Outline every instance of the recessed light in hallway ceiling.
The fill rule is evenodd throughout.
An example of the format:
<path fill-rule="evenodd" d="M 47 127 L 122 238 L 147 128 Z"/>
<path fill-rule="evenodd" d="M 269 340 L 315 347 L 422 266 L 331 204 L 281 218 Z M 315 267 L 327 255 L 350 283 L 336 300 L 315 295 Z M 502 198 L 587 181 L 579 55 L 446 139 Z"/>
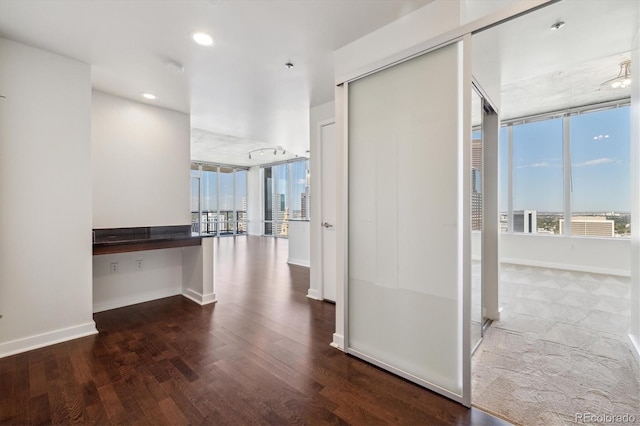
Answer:
<path fill-rule="evenodd" d="M 194 32 L 192 35 L 193 40 L 198 44 L 202 46 L 210 46 L 214 45 L 214 41 L 212 37 L 208 34 L 203 32 Z"/>

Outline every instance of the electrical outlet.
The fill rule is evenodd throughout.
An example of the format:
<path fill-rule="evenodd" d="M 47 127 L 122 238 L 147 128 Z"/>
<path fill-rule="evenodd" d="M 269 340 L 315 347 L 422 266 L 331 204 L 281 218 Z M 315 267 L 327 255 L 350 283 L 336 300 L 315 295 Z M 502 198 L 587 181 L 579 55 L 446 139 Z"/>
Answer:
<path fill-rule="evenodd" d="M 118 262 L 111 262 L 110 265 L 109 270 L 110 268 L 110 273 L 117 273 L 119 268 L 119 266 Z"/>
<path fill-rule="evenodd" d="M 136 260 L 136 270 L 139 271 L 143 269 L 143 260 Z"/>

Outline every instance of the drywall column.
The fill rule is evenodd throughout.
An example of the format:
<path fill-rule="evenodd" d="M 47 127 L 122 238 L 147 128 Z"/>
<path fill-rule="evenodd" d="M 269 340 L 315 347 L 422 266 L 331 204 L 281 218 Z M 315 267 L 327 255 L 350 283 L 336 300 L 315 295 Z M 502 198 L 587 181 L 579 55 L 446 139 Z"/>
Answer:
<path fill-rule="evenodd" d="M 182 295 L 201 305 L 209 304 L 216 302 L 214 287 L 213 243 L 214 237 L 206 237 L 202 239 L 202 246 L 186 247 L 182 249 L 182 284 L 183 282 Z"/>
<path fill-rule="evenodd" d="M 89 65 L 11 41 L 0 38 L 0 136 L 0 316 L 0 357 L 92 334 L 97 333 L 92 316 L 91 237 L 91 71 Z"/>
<path fill-rule="evenodd" d="M 247 198 L 248 196 L 247 203 L 248 235 L 263 235 L 262 221 L 264 208 L 262 201 L 261 186 L 261 171 L 259 166 L 254 166 L 249 169 L 247 173 Z"/>
<path fill-rule="evenodd" d="M 631 318 L 629 337 L 631 349 L 636 359 L 640 364 L 640 65 L 640 32 L 637 32 L 632 51 L 632 81 L 631 106 L 631 182 L 632 200 L 631 223 L 632 228 L 631 255 L 631 287 L 630 302 Z"/>

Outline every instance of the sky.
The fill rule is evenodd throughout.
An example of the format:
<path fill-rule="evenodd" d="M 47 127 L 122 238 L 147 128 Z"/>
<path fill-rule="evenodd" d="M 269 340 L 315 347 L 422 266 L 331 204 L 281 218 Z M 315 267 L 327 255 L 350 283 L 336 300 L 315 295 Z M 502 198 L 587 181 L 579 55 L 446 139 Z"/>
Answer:
<path fill-rule="evenodd" d="M 574 213 L 589 212 L 630 212 L 630 107 L 624 107 L 578 115 L 570 117 L 571 153 L 571 208 Z M 536 210 L 540 212 L 561 212 L 563 208 L 563 129 L 562 118 L 513 126 L 513 179 L 514 191 L 513 210 Z M 500 134 L 500 211 L 507 211 L 507 129 L 502 127 Z"/>

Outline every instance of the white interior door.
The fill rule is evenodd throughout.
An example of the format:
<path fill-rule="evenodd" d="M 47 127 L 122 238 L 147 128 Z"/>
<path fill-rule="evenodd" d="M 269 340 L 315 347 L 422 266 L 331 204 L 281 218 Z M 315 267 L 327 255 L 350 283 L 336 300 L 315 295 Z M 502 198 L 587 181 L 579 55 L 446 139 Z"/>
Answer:
<path fill-rule="evenodd" d="M 321 221 L 322 229 L 321 233 L 322 243 L 322 284 L 323 288 L 322 293 L 324 299 L 335 302 L 336 298 L 336 234 L 335 230 L 336 210 L 336 129 L 335 122 L 327 122 L 320 125 L 321 171 Z"/>

